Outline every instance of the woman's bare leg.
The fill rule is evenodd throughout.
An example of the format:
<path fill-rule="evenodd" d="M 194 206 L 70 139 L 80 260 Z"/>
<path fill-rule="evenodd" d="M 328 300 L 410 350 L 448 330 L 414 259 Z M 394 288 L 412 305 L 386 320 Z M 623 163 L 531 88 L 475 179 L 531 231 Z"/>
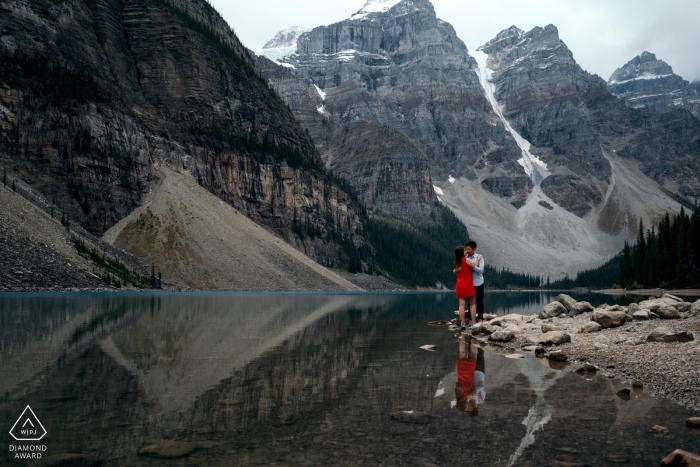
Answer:
<path fill-rule="evenodd" d="M 469 306 L 470 310 L 471 321 L 475 322 L 476 320 L 476 297 L 470 297 L 468 298 L 469 302 Z"/>
<path fill-rule="evenodd" d="M 466 300 L 462 298 L 459 298 L 459 313 L 460 323 L 465 323 L 465 316 Z"/>

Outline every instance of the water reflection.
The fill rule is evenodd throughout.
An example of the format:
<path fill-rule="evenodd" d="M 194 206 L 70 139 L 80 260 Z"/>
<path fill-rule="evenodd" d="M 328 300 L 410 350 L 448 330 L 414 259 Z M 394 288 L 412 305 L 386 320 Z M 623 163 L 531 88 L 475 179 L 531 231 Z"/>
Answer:
<path fill-rule="evenodd" d="M 480 465 L 546 465 L 554 461 L 607 465 L 608 458 L 629 459 L 631 466 L 653 463 L 678 446 L 699 452 L 698 437 L 682 428 L 687 412 L 682 408 L 635 393 L 627 403 L 613 396 L 620 384 L 596 376 L 587 381 L 568 370 L 556 371 L 532 356 L 513 361 L 471 338 L 460 338 L 443 327 L 428 327 L 427 322 L 452 317 L 456 302 L 451 295 L 379 295 L 80 294 L 74 295 L 0 295 L 1 383 L 5 397 L 0 406 L 0 418 L 11 425 L 28 403 L 47 429 L 47 455 L 71 455 L 76 465 L 272 465 L 418 465 L 471 464 L 477 455 Z M 636 441 L 654 424 L 676 427 L 673 438 L 652 438 L 639 448 Z M 512 310 L 524 305 L 522 296 L 510 295 Z M 507 299 L 490 293 L 485 304 L 504 303 Z M 437 346 L 436 353 L 419 349 L 428 343 Z"/>

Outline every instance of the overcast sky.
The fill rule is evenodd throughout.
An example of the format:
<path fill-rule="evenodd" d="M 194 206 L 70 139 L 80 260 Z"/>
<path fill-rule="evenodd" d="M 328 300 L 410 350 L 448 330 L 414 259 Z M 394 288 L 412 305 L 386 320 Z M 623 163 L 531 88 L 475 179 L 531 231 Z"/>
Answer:
<path fill-rule="evenodd" d="M 577 62 L 586 70 L 599 75 L 607 80 L 614 70 L 645 50 L 652 52 L 672 66 L 675 73 L 690 81 L 700 78 L 700 0 L 432 0 L 438 17 L 452 24 L 469 49 L 474 49 L 491 39 L 500 31 L 514 25 L 527 31 L 536 26 L 544 26 L 551 23 L 558 27 L 560 36 L 572 51 Z M 246 46 L 252 49 L 259 49 L 279 31 L 291 26 L 310 28 L 343 20 L 361 8 L 366 0 L 209 0 L 223 16 Z"/>

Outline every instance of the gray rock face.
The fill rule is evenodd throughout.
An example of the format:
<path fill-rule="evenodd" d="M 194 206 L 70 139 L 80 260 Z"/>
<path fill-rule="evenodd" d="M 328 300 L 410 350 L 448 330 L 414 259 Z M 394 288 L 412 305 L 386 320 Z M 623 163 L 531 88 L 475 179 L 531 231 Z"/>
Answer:
<path fill-rule="evenodd" d="M 662 60 L 657 59 L 655 54 L 645 51 L 614 72 L 608 81 L 608 89 L 616 96 L 628 100 L 631 107 L 636 108 L 646 107 L 662 112 L 676 108 L 687 108 L 697 116 L 700 116 L 700 106 L 695 95 L 695 89 L 690 90 L 690 84 L 681 77 L 673 72 L 672 67 Z"/>
<path fill-rule="evenodd" d="M 570 312 L 571 315 L 576 315 L 594 311 L 595 308 L 588 302 L 577 302 L 572 308 Z"/>
<path fill-rule="evenodd" d="M 514 332 L 507 330 L 500 330 L 496 331 L 489 336 L 489 341 L 504 342 L 509 342 L 515 338 Z"/>
<path fill-rule="evenodd" d="M 545 306 L 539 315 L 539 319 L 546 319 L 556 317 L 567 313 L 566 307 L 559 302 L 555 301 Z"/>
<path fill-rule="evenodd" d="M 573 298 L 568 295 L 564 294 L 559 294 L 554 300 L 560 303 L 565 307 L 567 311 L 571 311 L 577 303 Z"/>
<path fill-rule="evenodd" d="M 552 331 L 541 335 L 538 340 L 538 343 L 544 345 L 556 345 L 571 342 L 571 337 L 568 333 L 561 331 Z"/>
<path fill-rule="evenodd" d="M 594 311 L 591 319 L 599 324 L 604 328 L 618 327 L 625 323 L 630 317 L 624 312 L 620 311 Z"/>

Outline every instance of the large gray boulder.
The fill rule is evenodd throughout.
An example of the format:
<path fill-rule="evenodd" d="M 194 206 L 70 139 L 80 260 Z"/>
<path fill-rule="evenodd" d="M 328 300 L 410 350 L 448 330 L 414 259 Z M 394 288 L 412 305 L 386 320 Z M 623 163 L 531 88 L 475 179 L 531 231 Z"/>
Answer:
<path fill-rule="evenodd" d="M 649 320 L 650 318 L 650 314 L 649 310 L 643 309 L 639 309 L 632 314 L 632 318 L 635 320 Z"/>
<path fill-rule="evenodd" d="M 637 303 L 633 303 L 628 306 L 628 314 L 634 315 L 634 313 L 640 309 L 639 305 Z"/>
<path fill-rule="evenodd" d="M 514 339 L 515 335 L 513 331 L 507 330 L 500 330 L 493 333 L 489 336 L 489 341 L 502 342 L 508 342 Z"/>
<path fill-rule="evenodd" d="M 694 340 L 693 334 L 685 331 L 680 332 L 676 333 L 671 332 L 667 327 L 662 326 L 653 330 L 648 336 L 646 341 L 653 342 L 689 342 Z"/>
<path fill-rule="evenodd" d="M 583 301 L 585 302 L 579 302 L 574 305 L 571 309 L 569 314 L 572 315 L 577 315 L 585 313 L 594 311 L 595 308 L 588 302 Z"/>
<path fill-rule="evenodd" d="M 573 308 L 577 303 L 573 298 L 568 295 L 564 294 L 559 294 L 555 299 L 555 301 L 560 303 L 566 308 L 567 312 L 571 311 Z"/>
<path fill-rule="evenodd" d="M 601 311 L 597 310 L 593 312 L 591 320 L 596 322 L 604 328 L 618 327 L 625 323 L 630 317 L 623 311 Z"/>
<path fill-rule="evenodd" d="M 661 297 L 663 298 L 644 300 L 639 303 L 639 307 L 642 309 L 647 309 L 655 313 L 656 313 L 659 308 L 669 306 L 675 308 L 683 303 L 667 297 Z"/>
<path fill-rule="evenodd" d="M 567 343 L 571 342 L 571 336 L 567 333 L 563 331 L 552 331 L 541 335 L 538 340 L 538 343 L 544 345 L 554 345 Z"/>
<path fill-rule="evenodd" d="M 475 324 L 472 328 L 472 335 L 477 335 L 481 334 L 485 335 L 489 335 L 495 332 L 498 328 L 493 326 L 488 323 L 484 322 L 485 323 L 479 323 Z"/>
<path fill-rule="evenodd" d="M 665 306 L 659 308 L 655 313 L 662 319 L 680 319 L 681 317 L 680 313 L 675 307 L 669 306 Z"/>
<path fill-rule="evenodd" d="M 554 301 L 545 306 L 539 315 L 539 319 L 546 319 L 556 317 L 567 313 L 568 311 L 565 306 L 558 301 Z"/>

